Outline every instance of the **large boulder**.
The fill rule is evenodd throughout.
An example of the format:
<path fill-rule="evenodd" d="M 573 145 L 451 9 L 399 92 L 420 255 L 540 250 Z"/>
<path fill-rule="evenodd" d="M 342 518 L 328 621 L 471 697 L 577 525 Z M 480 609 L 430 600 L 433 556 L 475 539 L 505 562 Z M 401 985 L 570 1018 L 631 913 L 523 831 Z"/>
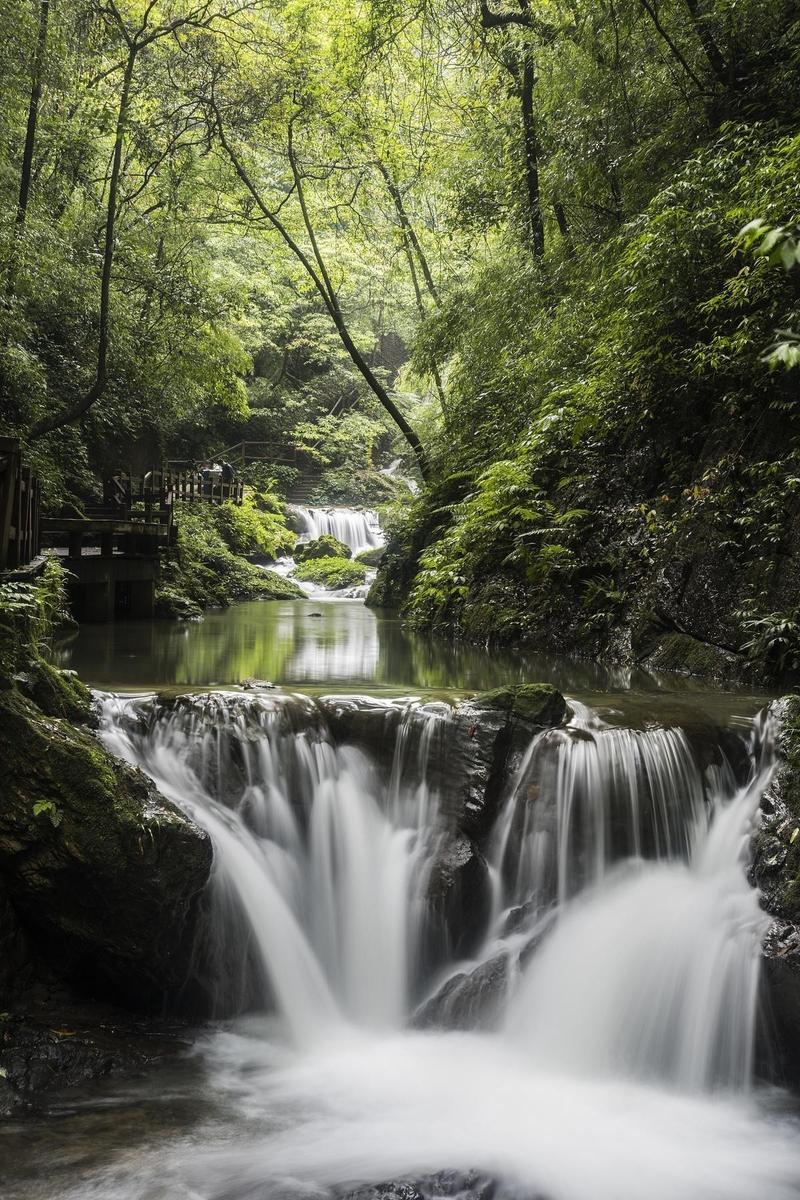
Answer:
<path fill-rule="evenodd" d="M 453 717 L 444 729 L 444 747 L 433 767 L 432 782 L 440 792 L 443 810 L 453 826 L 471 838 L 481 841 L 490 830 L 505 792 L 505 787 L 536 732 L 559 725 L 566 714 L 566 704 L 562 695 L 550 685 L 531 684 L 497 689 L 457 704 Z"/>
<path fill-rule="evenodd" d="M 84 991 L 137 1004 L 156 1004 L 182 987 L 189 970 L 197 902 L 209 875 L 213 852 L 207 835 L 163 798 L 144 775 L 113 759 L 88 730 L 46 715 L 15 688 L 0 692 L 0 755 L 4 768 L 4 784 L 0 806 L 0 895 L 8 913 L 4 937 L 22 954 L 22 944 L 60 978 L 75 982 Z"/>
<path fill-rule="evenodd" d="M 339 558 L 348 559 L 352 557 L 352 552 L 349 546 L 330 534 L 324 534 L 319 537 L 297 545 L 294 552 L 295 561 L 300 562 L 322 558 Z"/>

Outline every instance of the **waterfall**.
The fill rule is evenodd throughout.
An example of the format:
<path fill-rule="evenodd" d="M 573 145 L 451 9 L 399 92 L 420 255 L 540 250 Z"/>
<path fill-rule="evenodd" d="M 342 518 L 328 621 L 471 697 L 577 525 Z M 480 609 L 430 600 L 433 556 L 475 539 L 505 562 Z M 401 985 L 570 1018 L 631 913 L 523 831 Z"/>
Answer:
<path fill-rule="evenodd" d="M 164 794 L 210 833 L 215 851 L 212 895 L 215 900 L 212 929 L 217 944 L 228 947 L 224 976 L 231 974 L 231 945 L 256 950 L 256 1001 L 262 1008 L 275 1001 L 297 1044 L 307 1044 L 347 1021 L 370 1028 L 399 1028 L 409 1011 L 415 959 L 426 913 L 413 899 L 437 846 L 436 801 L 425 781 L 432 729 L 442 718 L 441 707 L 405 709 L 389 778 L 383 783 L 365 756 L 353 747 L 335 747 L 313 703 L 298 697 L 290 701 L 216 692 L 162 709 L 149 698 L 106 698 L 101 732 L 110 750 L 149 773 Z M 237 962 L 234 973 L 240 977 L 247 964 Z"/>
<path fill-rule="evenodd" d="M 371 510 L 342 507 L 308 507 L 290 504 L 289 509 L 297 518 L 303 529 L 303 537 L 307 540 L 312 540 L 324 535 L 331 535 L 348 546 L 354 554 L 383 545 L 385 540 L 377 513 Z"/>
<path fill-rule="evenodd" d="M 774 761 L 770 718 L 702 740 L 682 728 L 610 726 L 578 704 L 567 726 L 535 735 L 506 786 L 479 856 L 490 882 L 485 942 L 467 964 L 430 938 L 437 914 L 430 898 L 444 853 L 454 845 L 446 754 L 453 713 L 445 705 L 336 698 L 336 702 L 219 693 L 162 704 L 151 696 L 102 699 L 102 737 L 114 751 L 148 772 L 168 796 L 208 830 L 214 843 L 211 923 L 227 979 L 247 981 L 239 1007 L 277 1009 L 296 1049 L 277 1051 L 271 1026 L 241 1025 L 209 1035 L 202 1053 L 208 1084 L 234 1128 L 202 1148 L 190 1137 L 160 1151 L 143 1190 L 124 1164 L 94 1190 L 68 1194 L 130 1200 L 162 1194 L 217 1200 L 225 1198 L 344 1196 L 350 1187 L 387 1179 L 423 1181 L 393 1194 L 569 1200 L 667 1200 L 799 1200 L 800 1172 L 797 1125 L 750 1093 L 761 943 L 766 922 L 746 875 L 750 839 Z M 491 966 L 498 958 L 512 961 L 500 1021 L 491 1033 L 408 1030 L 407 1018 L 435 981 Z M 342 710 L 380 710 L 383 731 L 369 752 L 341 739 Z M 445 1167 L 450 1182 L 424 1184 Z"/>

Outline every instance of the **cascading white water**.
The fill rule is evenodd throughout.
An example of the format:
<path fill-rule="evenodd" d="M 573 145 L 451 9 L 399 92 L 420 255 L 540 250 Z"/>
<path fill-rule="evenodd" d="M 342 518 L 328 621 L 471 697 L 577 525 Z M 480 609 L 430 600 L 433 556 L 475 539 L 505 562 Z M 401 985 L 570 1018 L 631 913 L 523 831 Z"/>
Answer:
<path fill-rule="evenodd" d="M 210 831 L 215 844 L 215 886 L 234 893 L 270 992 L 302 1053 L 289 1062 L 247 1028 L 213 1036 L 204 1052 L 211 1085 L 228 1096 L 243 1124 L 212 1147 L 177 1146 L 156 1168 L 169 1197 L 307 1197 L 334 1186 L 476 1168 L 522 1190 L 496 1194 L 565 1200 L 795 1200 L 800 1194 L 800 1141 L 795 1123 L 772 1118 L 749 1097 L 762 915 L 746 877 L 746 848 L 772 764 L 769 724 L 752 729 L 749 779 L 728 765 L 718 746 L 712 767 L 702 770 L 690 741 L 679 729 L 611 729 L 580 708 L 569 729 L 538 735 L 510 787 L 485 848 L 494 885 L 494 917 L 480 958 L 522 947 L 522 966 L 499 1028 L 493 1034 L 417 1033 L 401 1030 L 412 1000 L 416 946 L 425 931 L 427 881 L 446 822 L 428 770 L 449 717 L 443 707 L 409 707 L 396 735 L 392 769 L 382 776 L 361 752 L 334 744 L 312 704 L 215 695 L 162 711 L 145 699 L 105 700 L 102 734 L 111 747 L 148 771 L 171 797 Z M 85 1196 L 141 1197 L 163 1193 L 132 1190 L 122 1169 L 123 1184 L 105 1175 Z"/>
<path fill-rule="evenodd" d="M 107 698 L 103 710 L 102 735 L 111 751 L 146 770 L 166 795 L 209 832 L 215 848 L 214 885 L 246 921 L 238 936 L 255 941 L 263 984 L 260 1004 L 267 1005 L 271 992 L 298 1045 L 307 1045 L 346 1021 L 373 1028 L 398 1028 L 407 1014 L 421 912 L 413 897 L 436 845 L 435 801 L 424 781 L 431 734 L 422 731 L 416 768 L 409 770 L 413 743 L 401 729 L 389 784 L 383 787 L 366 758 L 354 748 L 333 746 L 312 704 L 297 697 L 288 706 L 277 699 L 215 693 L 159 714 L 148 698 Z M 440 709 L 407 710 L 404 722 L 432 726 L 442 719 Z"/>
<path fill-rule="evenodd" d="M 371 510 L 342 507 L 309 507 L 297 505 L 289 505 L 290 510 L 302 523 L 304 530 L 303 536 L 309 541 L 324 535 L 331 535 L 349 547 L 354 554 L 383 545 L 385 541 L 377 513 Z"/>

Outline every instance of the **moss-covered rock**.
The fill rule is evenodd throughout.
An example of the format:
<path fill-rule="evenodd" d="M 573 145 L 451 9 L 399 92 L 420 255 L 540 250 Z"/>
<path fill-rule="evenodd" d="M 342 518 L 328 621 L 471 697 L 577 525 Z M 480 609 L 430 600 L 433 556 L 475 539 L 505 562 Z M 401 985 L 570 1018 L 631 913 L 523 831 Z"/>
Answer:
<path fill-rule="evenodd" d="M 385 546 L 380 545 L 360 552 L 355 556 L 357 562 L 364 563 L 366 566 L 374 568 L 379 566 L 385 556 L 386 550 Z"/>
<path fill-rule="evenodd" d="M 90 991 L 131 1002 L 153 1002 L 183 986 L 189 967 L 196 901 L 208 878 L 212 856 L 209 838 L 163 797 L 141 773 L 113 759 L 88 730 L 76 728 L 60 717 L 50 717 L 14 688 L 0 693 L 0 757 L 5 772 L 0 811 L 0 886 L 32 950 L 58 975 Z"/>
<path fill-rule="evenodd" d="M 267 599 L 307 599 L 306 593 L 290 578 L 281 575 L 274 571 L 267 569 L 262 569 L 263 582 L 258 594 L 258 598 Z"/>
<path fill-rule="evenodd" d="M 559 724 L 565 716 L 567 708 L 564 698 L 551 684 L 523 684 L 498 688 L 478 695 L 474 701 L 476 706 L 489 709 L 498 709 L 535 726 L 551 726 Z"/>
<path fill-rule="evenodd" d="M 352 555 L 351 549 L 344 543 L 331 534 L 324 534 L 317 538 L 304 543 L 300 543 L 296 548 L 294 554 L 295 559 L 298 563 L 313 559 L 330 558 L 350 559 Z"/>

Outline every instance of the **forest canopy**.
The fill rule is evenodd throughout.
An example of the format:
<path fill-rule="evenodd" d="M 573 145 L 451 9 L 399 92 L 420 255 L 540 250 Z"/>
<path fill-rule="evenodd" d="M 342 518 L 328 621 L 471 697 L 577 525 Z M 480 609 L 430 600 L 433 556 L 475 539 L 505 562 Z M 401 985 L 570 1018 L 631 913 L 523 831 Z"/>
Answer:
<path fill-rule="evenodd" d="M 52 505 L 90 494 L 108 467 L 198 456 L 248 436 L 299 449 L 330 475 L 330 499 L 374 500 L 371 472 L 398 457 L 428 485 L 396 526 L 396 580 L 390 559 L 382 587 L 417 620 L 483 632 L 479 591 L 491 579 L 514 637 L 568 603 L 570 637 L 605 637 L 643 573 L 692 526 L 692 512 L 729 488 L 756 506 L 746 537 L 769 523 L 756 479 L 768 463 L 776 494 L 793 486 L 798 311 L 799 26 L 791 0 L 151 0 L 0 0 L 4 92 L 0 115 L 0 412 L 4 431 L 22 435 Z M 740 644 L 744 622 L 764 615 L 763 563 L 775 550 L 772 543 L 748 548 L 749 579 L 721 642 Z"/>

